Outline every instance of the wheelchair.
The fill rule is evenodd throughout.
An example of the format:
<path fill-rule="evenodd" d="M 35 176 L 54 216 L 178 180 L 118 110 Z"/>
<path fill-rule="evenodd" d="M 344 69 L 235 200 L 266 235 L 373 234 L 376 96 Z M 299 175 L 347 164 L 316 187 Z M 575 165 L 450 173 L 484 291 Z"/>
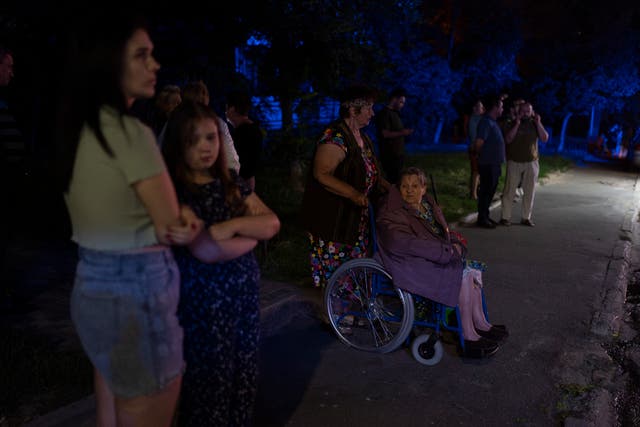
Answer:
<path fill-rule="evenodd" d="M 375 256 L 368 258 L 353 259 L 342 264 L 330 277 L 324 292 L 324 307 L 332 328 L 340 340 L 347 345 L 362 351 L 381 353 L 388 353 L 411 341 L 411 353 L 417 362 L 430 366 L 437 364 L 443 357 L 444 351 L 441 339 L 441 330 L 447 330 L 457 333 L 461 351 L 464 352 L 464 339 L 458 307 L 451 307 L 408 292 L 394 286 L 392 278 Z M 372 209 L 369 213 L 372 225 L 372 246 L 377 249 Z M 420 334 L 411 340 L 412 332 L 425 328 L 432 331 Z M 483 310 L 488 319 L 484 291 L 482 297 Z"/>

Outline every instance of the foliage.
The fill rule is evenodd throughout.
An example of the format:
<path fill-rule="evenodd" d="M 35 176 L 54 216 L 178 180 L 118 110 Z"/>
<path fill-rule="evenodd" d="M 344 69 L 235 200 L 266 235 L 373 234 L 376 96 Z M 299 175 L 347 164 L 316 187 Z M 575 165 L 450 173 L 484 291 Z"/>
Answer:
<path fill-rule="evenodd" d="M 477 95 L 497 94 L 503 91 L 515 82 L 519 80 L 518 71 L 515 60 L 519 45 L 514 42 L 489 50 L 490 54 L 483 56 L 476 61 L 465 66 L 463 72 L 466 77 L 465 82 L 465 90 Z"/>
<path fill-rule="evenodd" d="M 534 106 L 536 112 L 542 115 L 543 119 L 549 117 L 558 120 L 562 118 L 563 113 L 559 106 L 561 106 L 560 101 L 562 93 L 564 90 L 563 83 L 549 76 L 545 76 L 531 84 L 531 101 Z"/>
<path fill-rule="evenodd" d="M 402 112 L 408 127 L 414 128 L 416 132 L 411 138 L 415 141 L 430 141 L 433 133 L 439 121 L 444 120 L 452 121 L 457 115 L 451 103 L 452 96 L 459 90 L 462 79 L 461 74 L 452 70 L 446 60 L 436 55 L 430 45 L 416 40 L 409 40 L 396 41 L 397 45 L 388 47 L 388 61 L 395 66 L 387 70 L 384 81 L 388 87 L 402 86 L 408 94 L 407 108 Z"/>
<path fill-rule="evenodd" d="M 601 112 L 612 117 L 620 116 L 634 109 L 640 87 L 640 80 L 636 58 L 640 36 L 637 30 L 629 26 L 627 22 L 631 15 L 620 14 L 609 5 L 597 4 L 590 14 L 584 15 L 584 5 L 576 3 L 571 5 L 565 4 L 566 12 L 577 16 L 574 25 L 576 29 L 551 46 L 544 46 L 541 41 L 531 52 L 530 56 L 539 56 L 537 62 L 545 65 L 528 79 L 536 110 L 541 111 L 546 117 L 551 116 L 558 121 L 569 112 L 581 115 L 588 115 L 595 106 L 597 118 Z"/>
<path fill-rule="evenodd" d="M 408 93 L 407 105 L 403 112 L 404 120 L 407 126 L 415 129 L 412 140 L 425 141 L 430 138 L 440 120 L 455 118 L 455 111 L 451 105 L 452 95 L 458 91 L 461 79 L 459 74 L 451 70 L 446 59 L 441 57 L 425 39 L 426 26 L 421 12 L 425 2 L 418 0 L 404 0 L 393 2 L 385 2 L 385 6 L 381 8 L 378 3 L 370 3 L 363 13 L 371 41 L 378 49 L 384 67 L 377 85 L 381 89 L 390 90 L 396 87 L 403 87 Z"/>
<path fill-rule="evenodd" d="M 572 103 L 566 107 L 579 113 L 588 114 L 592 107 L 611 113 L 621 112 L 627 104 L 627 100 L 640 90 L 640 80 L 637 67 L 633 62 L 624 62 L 626 63 L 599 65 L 594 70 L 581 74 L 574 74 L 567 83 L 567 97 Z"/>
<path fill-rule="evenodd" d="M 260 90 L 266 94 L 276 95 L 281 105 L 285 130 L 292 123 L 293 101 L 311 89 L 327 95 L 335 95 L 345 83 L 356 79 L 366 82 L 373 82 L 376 78 L 376 49 L 370 42 L 366 28 L 362 23 L 360 8 L 364 2 L 352 2 L 309 0 L 298 2 L 290 0 L 270 0 L 256 4 L 252 24 L 256 34 L 268 40 L 268 46 L 259 46 L 247 53 L 257 65 L 260 78 Z"/>
<path fill-rule="evenodd" d="M 462 36 L 459 42 L 453 46 L 452 58 L 451 63 L 453 68 L 461 72 L 464 78 L 458 98 L 460 103 L 465 106 L 469 106 L 475 98 L 491 94 L 497 94 L 506 90 L 521 79 L 516 62 L 516 57 L 523 43 L 519 25 L 521 25 L 514 7 L 507 6 L 498 0 L 490 0 L 485 2 L 462 2 L 460 13 L 462 22 L 460 24 Z"/>

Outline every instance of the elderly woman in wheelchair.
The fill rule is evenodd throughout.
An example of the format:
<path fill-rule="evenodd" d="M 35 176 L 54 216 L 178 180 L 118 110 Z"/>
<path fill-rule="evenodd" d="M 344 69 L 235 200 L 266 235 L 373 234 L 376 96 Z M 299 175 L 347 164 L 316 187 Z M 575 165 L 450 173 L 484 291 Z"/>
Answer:
<path fill-rule="evenodd" d="M 380 205 L 374 230 L 378 233 L 372 233 L 373 244 L 379 251 L 371 258 L 353 259 L 344 263 L 333 272 L 325 289 L 324 304 L 329 322 L 342 342 L 359 350 L 383 353 L 393 351 L 412 337 L 412 332 L 425 328 L 435 331 L 417 336 L 411 344 L 411 350 L 416 360 L 425 365 L 434 365 L 440 361 L 444 352 L 440 338 L 441 327 L 458 333 L 462 356 L 481 358 L 494 354 L 509 333 L 504 325 L 493 325 L 487 320 L 482 287 L 482 273 L 484 264 L 466 259 L 466 243 L 462 236 L 450 230 L 438 205 L 426 192 L 426 177 L 419 168 L 408 168 L 401 173 L 399 188 L 392 187 Z"/>
<path fill-rule="evenodd" d="M 484 264 L 466 259 L 466 243 L 461 235 L 450 230 L 438 205 L 426 191 L 426 176 L 420 168 L 410 167 L 401 173 L 398 189 L 392 189 L 380 206 L 377 221 L 379 258 L 392 277 L 395 286 L 444 305 L 458 308 L 463 337 L 463 355 L 470 357 L 485 357 L 494 354 L 508 334 L 505 325 L 493 325 L 488 322 L 483 309 L 482 274 Z"/>

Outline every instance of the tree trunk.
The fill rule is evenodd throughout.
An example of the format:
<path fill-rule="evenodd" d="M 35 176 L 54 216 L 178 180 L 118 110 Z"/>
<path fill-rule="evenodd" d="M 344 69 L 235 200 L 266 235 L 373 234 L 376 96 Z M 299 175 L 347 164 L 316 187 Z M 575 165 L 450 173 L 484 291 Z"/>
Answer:
<path fill-rule="evenodd" d="M 286 132 L 291 130 L 293 126 L 293 103 L 291 97 L 287 94 L 280 94 L 280 107 L 282 115 L 282 130 Z"/>
<path fill-rule="evenodd" d="M 566 130 L 568 123 L 569 120 L 573 113 L 569 112 L 564 118 L 561 132 L 560 137 L 560 142 L 557 149 L 557 152 L 562 152 L 564 148 Z"/>
<path fill-rule="evenodd" d="M 433 144 L 435 145 L 439 144 L 440 139 L 444 122 L 444 119 L 440 119 L 438 122 L 436 130 L 434 136 Z"/>
<path fill-rule="evenodd" d="M 305 182 L 304 169 L 302 160 L 298 159 L 293 159 L 290 164 L 290 172 L 291 186 L 294 191 L 300 193 L 304 192 L 305 186 Z"/>

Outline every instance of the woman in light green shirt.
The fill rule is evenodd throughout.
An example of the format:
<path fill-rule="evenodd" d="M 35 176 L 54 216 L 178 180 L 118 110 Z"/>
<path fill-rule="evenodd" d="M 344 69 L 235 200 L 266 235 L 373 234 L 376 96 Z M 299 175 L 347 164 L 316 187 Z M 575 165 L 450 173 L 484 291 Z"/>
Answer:
<path fill-rule="evenodd" d="M 77 32 L 70 58 L 66 97 L 60 109 L 60 156 L 57 163 L 60 168 L 60 183 L 70 215 L 73 233 L 72 238 L 79 246 L 79 259 L 71 303 L 72 318 L 84 349 L 94 367 L 98 425 L 127 425 L 170 426 L 178 397 L 184 365 L 182 354 L 182 330 L 176 317 L 179 283 L 179 274 L 169 248 L 170 244 L 187 245 L 202 231 L 202 223 L 188 208 L 181 208 L 151 130 L 128 113 L 134 99 L 153 97 L 159 65 L 152 55 L 153 45 L 143 24 L 123 15 L 114 20 L 101 15 L 96 21 L 84 17 L 83 27 Z"/>

